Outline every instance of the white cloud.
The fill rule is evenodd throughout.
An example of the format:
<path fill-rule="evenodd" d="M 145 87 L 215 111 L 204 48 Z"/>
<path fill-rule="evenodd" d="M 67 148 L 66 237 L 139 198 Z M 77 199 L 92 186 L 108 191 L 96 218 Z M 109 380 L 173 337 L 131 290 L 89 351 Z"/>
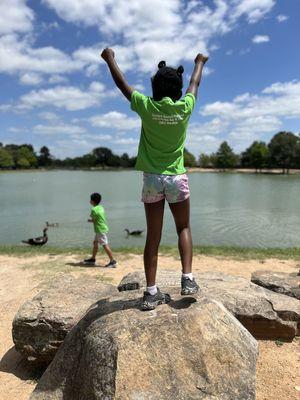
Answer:
<path fill-rule="evenodd" d="M 110 111 L 108 113 L 91 117 L 89 120 L 92 126 L 97 127 L 107 128 L 125 131 L 132 130 L 140 128 L 141 123 L 139 119 L 134 117 L 128 117 L 126 114 L 115 111 Z"/>
<path fill-rule="evenodd" d="M 42 83 L 43 81 L 43 79 L 41 75 L 40 74 L 28 72 L 20 76 L 20 83 L 26 85 L 38 85 Z"/>
<path fill-rule="evenodd" d="M 205 105 L 200 113 L 206 117 L 212 117 L 213 119 L 197 127 L 191 131 L 192 136 L 202 137 L 201 133 L 213 135 L 217 136 L 221 134 L 229 137 L 232 144 L 236 146 L 236 149 L 243 149 L 254 140 L 268 133 L 275 133 L 283 127 L 287 118 L 300 118 L 300 81 L 291 81 L 289 82 L 277 82 L 267 87 L 259 94 L 253 95 L 245 93 L 234 98 L 232 102 L 221 102 L 219 101 Z"/>
<path fill-rule="evenodd" d="M 214 69 L 207 66 L 205 66 L 205 68 L 203 70 L 203 76 L 206 76 L 211 75 L 214 71 Z"/>
<path fill-rule="evenodd" d="M 69 157 L 81 156 L 92 151 L 94 147 L 105 146 L 113 138 L 109 135 L 103 135 L 95 134 L 97 135 L 86 134 L 77 134 L 70 136 L 66 139 L 60 139 L 55 141 L 56 148 L 55 149 L 55 155 L 60 158 Z"/>
<path fill-rule="evenodd" d="M 116 144 L 127 145 L 137 145 L 139 143 L 139 139 L 128 137 L 130 138 L 117 138 L 114 140 L 112 141 Z"/>
<path fill-rule="evenodd" d="M 262 19 L 275 5 L 275 0 L 234 0 L 233 3 L 235 5 L 235 9 L 233 11 L 233 18 L 238 18 L 244 15 L 247 19 L 249 23 L 255 23 Z"/>
<path fill-rule="evenodd" d="M 22 33 L 31 31 L 34 18 L 34 14 L 31 8 L 26 5 L 26 0 L 0 0 L 0 34 L 6 34 L 16 32 L 22 32 Z"/>
<path fill-rule="evenodd" d="M 270 41 L 270 39 L 268 35 L 256 35 L 252 38 L 252 42 L 254 43 L 257 44 L 268 42 Z"/>
<path fill-rule="evenodd" d="M 48 80 L 48 83 L 51 84 L 65 83 L 68 82 L 68 78 L 64 76 L 57 74 L 53 74 L 55 75 L 51 75 Z"/>
<path fill-rule="evenodd" d="M 52 112 L 44 111 L 46 112 L 42 112 L 38 114 L 39 117 L 45 120 L 50 121 L 57 121 L 61 118 L 58 115 Z"/>
<path fill-rule="evenodd" d="M 279 23 L 287 21 L 289 18 L 288 16 L 282 14 L 278 14 L 276 18 Z"/>
<path fill-rule="evenodd" d="M 92 76 L 99 72 L 100 66 L 104 64 L 104 60 L 100 56 L 101 52 L 106 45 L 107 44 L 101 42 L 89 47 L 81 47 L 73 53 L 73 59 L 83 63 L 86 67 L 85 71 L 88 76 Z M 135 55 L 133 51 L 129 51 L 128 47 L 120 45 L 114 44 L 109 45 L 114 49 L 118 62 L 119 67 L 120 65 L 121 70 L 125 72 L 134 68 L 135 62 Z"/>
<path fill-rule="evenodd" d="M 24 133 L 22 132 L 27 131 L 27 129 L 15 127 L 10 127 L 8 130 L 9 132 L 14 133 Z"/>
<path fill-rule="evenodd" d="M 64 108 L 69 111 L 73 111 L 85 109 L 99 104 L 104 93 L 104 87 L 102 85 L 103 91 L 101 93 L 99 82 L 97 91 L 93 90 L 82 90 L 73 86 L 59 86 L 48 89 L 34 90 L 20 97 L 20 101 L 19 108 L 24 109 L 29 108 L 51 106 L 59 108 Z M 105 93 L 106 98 L 110 93 Z"/>
<path fill-rule="evenodd" d="M 25 0 L 2 0 L 0 4 L 0 36 L 0 72 L 22 75 L 29 73 L 35 73 L 51 75 L 49 84 L 62 82 L 62 75 L 76 71 L 84 71 L 87 76 L 93 76 L 99 72 L 99 67 L 103 62 L 100 57 L 100 52 L 106 42 L 114 47 L 119 65 L 125 71 L 153 72 L 159 59 L 166 59 L 170 65 L 195 58 L 195 49 L 206 53 L 209 46 L 212 50 L 215 46 L 211 41 L 235 28 L 238 19 L 245 16 L 250 23 L 256 22 L 264 17 L 274 6 L 274 0 L 216 0 L 209 5 L 199 1 L 191 1 L 187 7 L 185 0 L 155 0 L 151 2 L 116 0 L 102 0 L 101 2 L 93 0 L 42 0 L 45 5 L 55 10 L 59 16 L 69 22 L 86 26 L 97 26 L 103 37 L 103 42 L 87 47 L 81 47 L 70 55 L 52 46 L 42 47 L 34 47 L 35 36 L 23 34 L 33 32 L 34 13 Z M 42 29 L 60 28 L 56 20 L 47 24 L 42 24 Z M 118 45 L 113 42 L 112 37 L 118 37 Z M 209 66 L 205 73 L 210 74 Z"/>
<path fill-rule="evenodd" d="M 208 154 L 216 151 L 219 146 L 223 140 L 223 139 L 220 138 L 212 135 L 205 135 L 201 136 L 193 135 L 188 133 L 186 144 L 186 147 L 194 154 L 197 159 L 201 152 L 202 153 L 206 153 Z"/>
<path fill-rule="evenodd" d="M 49 46 L 48 47 L 36 48 L 31 47 L 31 42 L 29 37 L 20 40 L 19 36 L 14 34 L 0 36 L 0 72 L 10 73 L 31 72 L 47 74 L 53 74 L 68 73 L 79 70 L 85 65 L 78 60 L 75 60 L 60 50 Z"/>
<path fill-rule="evenodd" d="M 64 124 L 48 125 L 39 124 L 39 125 L 34 126 L 32 130 L 34 134 L 49 135 L 55 135 L 70 134 L 72 135 L 77 134 L 81 134 L 86 132 L 85 128 L 73 125 Z"/>
<path fill-rule="evenodd" d="M 139 0 L 103 0 L 99 3 L 92 0 L 43 0 L 44 4 L 55 10 L 59 16 L 67 21 L 87 26 L 96 26 L 107 41 L 112 43 L 112 35 L 120 38 L 118 46 L 114 46 L 117 58 L 123 70 L 137 70 L 143 72 L 153 72 L 159 59 L 164 59 L 170 64 L 176 65 L 183 60 L 192 60 L 195 56 L 195 48 L 206 53 L 212 40 L 234 29 L 239 18 L 246 17 L 249 23 L 257 22 L 265 16 L 275 4 L 275 0 L 216 0 L 209 5 L 199 1 L 190 2 L 187 7 L 185 0 L 153 0 L 149 2 L 143 2 Z M 99 51 L 103 46 L 103 42 L 101 47 L 95 46 L 77 49 L 73 58 L 89 65 L 86 72 L 92 75 L 97 71 L 99 59 Z"/>

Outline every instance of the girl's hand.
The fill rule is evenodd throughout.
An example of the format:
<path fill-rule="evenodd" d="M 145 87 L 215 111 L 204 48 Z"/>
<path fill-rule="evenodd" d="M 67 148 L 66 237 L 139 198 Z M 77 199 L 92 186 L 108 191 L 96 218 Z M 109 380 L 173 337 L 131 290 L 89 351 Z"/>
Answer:
<path fill-rule="evenodd" d="M 109 48 L 105 48 L 102 52 L 101 55 L 102 58 L 107 62 L 112 59 L 114 59 L 114 52 L 113 50 Z"/>
<path fill-rule="evenodd" d="M 200 53 L 198 54 L 197 55 L 194 61 L 195 63 L 196 64 L 202 62 L 204 64 L 206 63 L 209 58 L 208 56 L 204 56 L 204 55 Z"/>

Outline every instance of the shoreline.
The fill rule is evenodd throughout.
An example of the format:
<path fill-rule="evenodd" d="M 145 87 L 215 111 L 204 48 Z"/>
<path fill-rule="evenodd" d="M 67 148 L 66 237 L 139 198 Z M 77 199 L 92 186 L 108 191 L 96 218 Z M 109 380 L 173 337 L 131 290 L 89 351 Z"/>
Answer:
<path fill-rule="evenodd" d="M 293 175 L 300 174 L 300 169 L 291 169 L 289 170 L 289 174 L 283 174 L 281 169 L 277 168 L 263 169 L 257 172 L 255 168 L 238 168 L 226 169 L 212 168 L 208 168 L 192 167 L 194 168 L 189 168 L 187 169 L 189 173 L 194 173 L 198 172 L 203 173 L 235 173 L 248 174 L 265 175 L 263 174 L 270 175 Z"/>
<path fill-rule="evenodd" d="M 263 169 L 258 171 L 254 168 L 232 168 L 228 169 L 191 167 L 187 167 L 187 173 L 220 173 L 245 174 L 268 175 L 300 175 L 300 169 L 290 169 L 288 174 L 283 174 L 282 169 L 278 168 Z M 93 167 L 89 168 L 46 168 L 24 169 L 0 169 L 0 173 L 16 173 L 20 172 L 25 173 L 42 172 L 75 171 L 100 172 L 116 172 L 133 171 L 137 171 L 133 168 L 105 167 Z"/>
<path fill-rule="evenodd" d="M 258 260 L 270 258 L 295 260 L 300 261 L 300 247 L 282 248 L 259 248 L 243 247 L 221 246 L 207 246 L 195 245 L 193 248 L 193 254 L 196 255 L 210 256 L 230 258 L 241 260 Z M 36 255 L 85 255 L 91 251 L 90 247 L 84 247 L 80 248 L 76 247 L 53 247 L 49 246 L 41 247 L 34 247 L 23 245 L 8 245 L 0 244 L 0 255 L 5 255 L 29 257 Z M 113 249 L 115 254 L 126 254 L 141 255 L 143 252 L 143 246 L 134 246 L 130 247 L 117 247 Z M 177 246 L 168 246 L 162 245 L 159 249 L 159 255 L 174 256 L 178 255 L 178 250 Z"/>

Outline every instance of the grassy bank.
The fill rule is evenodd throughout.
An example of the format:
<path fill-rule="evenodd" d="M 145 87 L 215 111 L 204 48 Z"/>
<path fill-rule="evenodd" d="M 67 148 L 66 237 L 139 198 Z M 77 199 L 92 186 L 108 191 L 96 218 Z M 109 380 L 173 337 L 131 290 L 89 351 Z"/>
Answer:
<path fill-rule="evenodd" d="M 266 259 L 271 258 L 300 260 L 300 248 L 250 248 L 240 247 L 208 246 L 194 246 L 194 255 L 202 255 L 222 257 L 244 260 L 251 259 Z M 76 254 L 84 256 L 88 255 L 92 249 L 88 248 L 69 248 L 49 247 L 47 246 L 39 248 L 19 245 L 0 245 L 0 254 L 4 255 L 19 256 L 24 256 L 22 257 L 46 254 L 56 255 L 71 254 Z M 140 254 L 144 251 L 142 247 L 125 247 L 123 248 L 114 248 L 114 253 L 131 254 Z M 160 254 L 178 256 L 178 251 L 176 247 L 164 246 L 160 246 Z"/>

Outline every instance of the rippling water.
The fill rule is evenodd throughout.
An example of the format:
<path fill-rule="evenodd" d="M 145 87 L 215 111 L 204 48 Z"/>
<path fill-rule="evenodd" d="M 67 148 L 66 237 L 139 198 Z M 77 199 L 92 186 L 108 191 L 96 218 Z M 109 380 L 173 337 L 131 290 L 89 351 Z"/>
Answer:
<path fill-rule="evenodd" d="M 90 245 L 93 238 L 92 225 L 86 222 L 89 215 L 89 194 L 94 191 L 99 191 L 103 196 L 103 204 L 106 209 L 110 231 L 109 238 L 112 246 L 131 246 L 144 244 L 145 236 L 138 238 L 131 237 L 127 239 L 124 233 L 124 228 L 135 229 L 145 228 L 145 223 L 143 205 L 140 201 L 142 182 L 141 174 L 133 171 L 113 172 L 53 171 L 54 172 L 0 173 L 0 244 L 15 244 L 26 238 L 40 235 L 45 221 L 59 222 L 59 228 L 49 228 L 49 244 L 55 246 L 75 246 L 84 247 Z M 300 176 L 283 176 L 240 174 L 194 173 L 189 175 L 191 192 L 191 215 L 194 244 L 258 247 L 287 247 L 300 246 Z M 166 210 L 162 243 L 172 245 L 178 243 L 170 211 Z"/>

